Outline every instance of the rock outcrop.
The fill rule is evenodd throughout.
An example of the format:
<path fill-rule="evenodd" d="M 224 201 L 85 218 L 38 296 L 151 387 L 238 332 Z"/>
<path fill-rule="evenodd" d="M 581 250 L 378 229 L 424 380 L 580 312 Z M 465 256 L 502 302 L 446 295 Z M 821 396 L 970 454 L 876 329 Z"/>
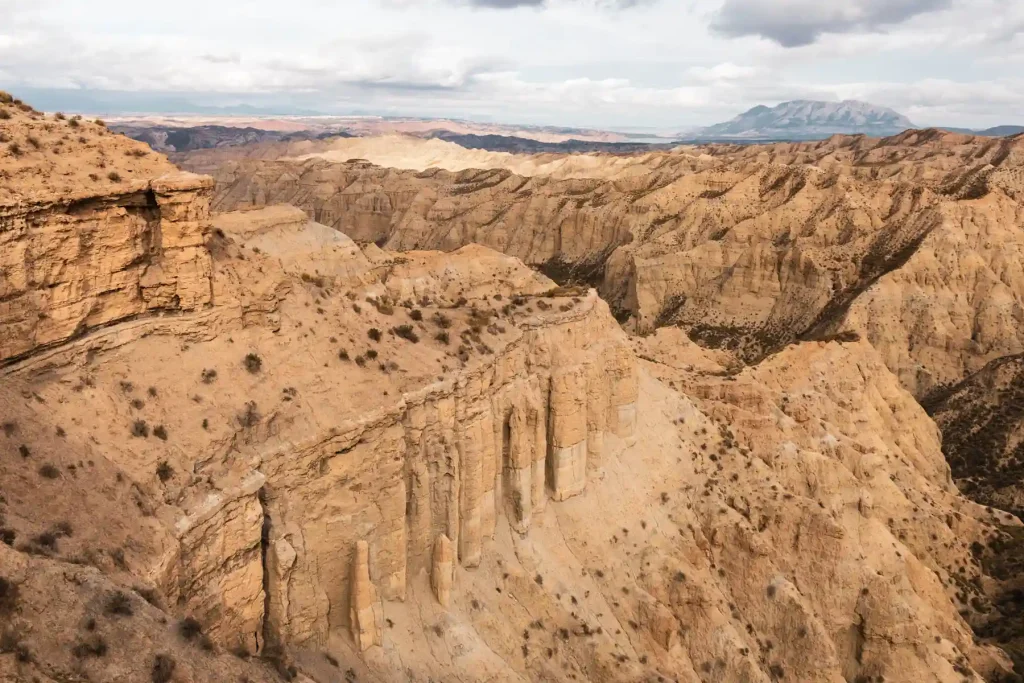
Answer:
<path fill-rule="evenodd" d="M 12 141 L 6 150 L 15 168 L 4 171 L 0 200 L 0 317 L 6 322 L 0 335 L 0 364 L 60 343 L 95 328 L 149 313 L 195 311 L 211 302 L 211 263 L 204 245 L 213 184 L 210 178 L 179 172 L 167 163 L 154 159 L 138 163 L 161 175 L 151 178 L 122 178 L 118 171 L 108 171 L 118 182 L 106 178 L 92 182 L 98 189 L 51 187 L 60 178 L 75 174 L 62 168 L 77 156 L 92 155 L 95 139 L 113 138 L 100 125 L 75 122 L 75 127 L 90 134 L 77 143 L 61 141 L 51 125 L 20 111 L 3 126 L 18 132 L 7 139 L 29 138 L 23 147 Z M 126 150 L 129 160 L 154 156 L 139 145 Z M 57 161 L 50 158 L 46 146 L 61 154 Z"/>

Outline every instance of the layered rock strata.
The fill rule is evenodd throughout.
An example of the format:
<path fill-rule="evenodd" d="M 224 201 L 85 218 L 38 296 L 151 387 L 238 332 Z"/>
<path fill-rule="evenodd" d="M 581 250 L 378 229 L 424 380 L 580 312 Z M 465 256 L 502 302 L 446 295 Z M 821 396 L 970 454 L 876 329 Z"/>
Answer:
<path fill-rule="evenodd" d="M 135 183 L 123 191 L 103 196 L 62 197 L 31 204 L 0 205 L 0 316 L 7 322 L 0 336 L 0 363 L 64 342 L 93 328 L 151 313 L 194 311 L 212 302 L 210 257 L 204 246 L 213 182 L 207 177 L 177 172 L 152 181 Z"/>

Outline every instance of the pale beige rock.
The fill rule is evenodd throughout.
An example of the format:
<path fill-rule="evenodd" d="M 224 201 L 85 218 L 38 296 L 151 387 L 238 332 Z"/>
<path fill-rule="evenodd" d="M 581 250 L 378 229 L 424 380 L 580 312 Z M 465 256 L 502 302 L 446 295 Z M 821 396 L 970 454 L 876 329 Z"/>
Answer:
<path fill-rule="evenodd" d="M 54 199 L 29 205 L 0 206 L 0 318 L 7 321 L 0 336 L 0 362 L 8 361 L 63 342 L 98 327 L 149 313 L 193 311 L 211 302 L 211 260 L 204 246 L 212 181 L 207 177 L 176 173 L 128 190 L 88 200 Z"/>
<path fill-rule="evenodd" d="M 745 370 L 666 333 L 630 342 L 596 292 L 561 288 L 509 258 L 475 247 L 454 253 L 376 254 L 365 271 L 351 247 L 332 251 L 323 229 L 286 210 L 256 214 L 258 229 L 241 219 L 210 238 L 213 305 L 173 316 L 146 316 L 89 329 L 82 338 L 42 348 L 0 370 L 2 525 L 15 533 L 15 546 L 0 545 L 0 572 L 24 591 L 12 620 L 36 656 L 28 672 L 12 653 L 0 653 L 0 672 L 55 681 L 74 670 L 95 680 L 148 679 L 156 652 L 175 652 L 182 681 L 265 679 L 266 670 L 185 644 L 174 621 L 191 615 L 222 649 L 240 644 L 298 670 L 298 680 L 399 680 L 530 681 L 802 681 L 837 683 L 852 680 L 978 682 L 1010 667 L 998 649 L 974 638 L 969 625 L 992 617 L 998 579 L 985 573 L 1000 525 L 1017 525 L 1012 517 L 974 505 L 958 494 L 942 456 L 938 430 L 867 340 L 793 345 Z M 750 315 L 762 309 L 774 275 L 765 267 L 721 284 L 730 297 L 751 286 Z M 74 645 L 92 616 L 111 649 L 104 660 L 74 657 Z M 110 592 L 152 587 L 158 608 L 131 594 L 134 621 L 105 612 Z M 352 221 L 383 221 L 390 196 L 352 187 L 366 211 Z M 322 283 L 302 268 L 304 249 L 334 276 Z M 805 243 L 786 274 L 817 273 Z M 464 185 L 520 182 L 489 173 L 463 175 Z M 771 193 L 789 194 L 802 178 L 786 176 Z M 832 141 L 821 146 L 839 159 L 854 152 Z M 427 205 L 455 212 L 461 194 Z M 623 215 L 641 215 L 645 197 L 636 195 Z M 735 190 L 753 201 L 762 188 L 750 183 Z M 37 545 L 44 532 L 56 533 L 54 550 Z M 794 162 L 810 148 L 790 146 Z M 494 239 L 510 238 L 498 221 Z M 723 253 L 740 246 L 723 237 Z"/>
<path fill-rule="evenodd" d="M 446 608 L 450 607 L 452 583 L 454 568 L 454 552 L 451 542 L 446 535 L 440 534 L 435 540 L 431 574 L 431 583 L 435 596 L 442 607 Z"/>
<path fill-rule="evenodd" d="M 358 541 L 352 559 L 352 581 L 350 599 L 350 620 L 352 637 L 360 651 L 364 651 L 371 647 L 382 643 L 382 625 L 379 618 L 380 614 L 379 602 L 376 589 L 370 579 L 369 568 L 369 549 L 366 541 Z"/>
<path fill-rule="evenodd" d="M 551 483 L 554 500 L 563 500 L 580 493 L 585 489 L 588 448 L 587 443 L 587 405 L 586 376 L 584 368 L 577 366 L 559 370 L 552 376 L 550 405 L 551 417 Z"/>

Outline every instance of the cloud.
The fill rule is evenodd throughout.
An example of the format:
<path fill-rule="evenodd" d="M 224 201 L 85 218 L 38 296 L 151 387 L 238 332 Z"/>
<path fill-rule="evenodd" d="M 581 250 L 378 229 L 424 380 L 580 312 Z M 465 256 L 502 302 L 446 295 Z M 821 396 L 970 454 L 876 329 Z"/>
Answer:
<path fill-rule="evenodd" d="M 469 0 L 468 4 L 473 6 L 482 8 L 505 9 L 527 6 L 538 6 L 543 5 L 545 0 Z"/>
<path fill-rule="evenodd" d="M 603 10 L 626 9 L 652 4 L 658 0 L 453 0 L 456 2 L 478 8 L 489 9 L 512 9 L 522 7 L 543 7 L 556 6 L 583 9 L 596 9 Z"/>
<path fill-rule="evenodd" d="M 713 18 L 711 28 L 721 34 L 732 37 L 749 36 L 760 36 L 776 42 L 785 47 L 796 47 L 812 44 L 824 33 L 847 33 L 857 31 L 876 31 L 884 27 L 899 24 L 918 15 L 946 9 L 952 4 L 952 0 L 842 0 L 833 2 L 818 0 L 727 0 Z"/>

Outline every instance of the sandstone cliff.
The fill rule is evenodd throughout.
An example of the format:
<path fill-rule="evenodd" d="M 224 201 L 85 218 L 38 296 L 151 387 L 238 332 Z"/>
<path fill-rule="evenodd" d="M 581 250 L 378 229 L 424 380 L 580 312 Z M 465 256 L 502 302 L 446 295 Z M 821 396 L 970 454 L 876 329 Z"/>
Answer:
<path fill-rule="evenodd" d="M 838 136 L 827 141 L 763 146 L 712 146 L 638 155 L 517 155 L 444 151 L 424 155 L 423 142 L 343 140 L 290 160 L 233 161 L 211 154 L 188 159 L 185 166 L 214 173 L 219 182 L 214 207 L 222 210 L 285 201 L 304 208 L 310 216 L 361 241 L 373 241 L 393 249 L 454 248 L 474 241 L 540 266 L 558 279 L 580 279 L 597 285 L 621 319 L 630 315 L 638 332 L 677 323 L 704 345 L 729 348 L 747 360 L 756 360 L 791 341 L 854 330 L 868 337 L 906 387 L 919 397 L 977 371 L 991 359 L 1024 350 L 1024 275 L 1021 271 L 1022 139 L 993 140 L 931 131 L 912 131 L 886 140 Z M 420 169 L 434 161 L 456 170 L 405 171 L 341 159 L 357 152 L 372 161 Z M 474 161 L 493 168 L 461 170 Z"/>
<path fill-rule="evenodd" d="M 1004 651 L 978 636 L 1014 580 L 990 561 L 1021 533 L 1016 517 L 961 498 L 942 457 L 938 429 L 867 340 L 796 343 L 744 370 L 727 350 L 704 351 L 675 327 L 630 339 L 593 288 L 557 285 L 516 259 L 483 246 L 452 243 L 453 252 L 360 248 L 352 238 L 289 208 L 271 207 L 209 218 L 205 180 L 188 178 L 146 226 L 152 236 L 171 228 L 199 236 L 208 298 L 166 314 L 159 306 L 86 323 L 60 338 L 25 337 L 0 367 L 0 674 L 14 680 L 145 680 L 482 681 L 966 681 L 997 680 L 1013 668 Z M 132 213 L 103 189 L 73 229 L 95 231 L 111 248 L 66 259 L 67 282 L 111 278 L 125 268 L 96 256 L 114 252 Z M 304 169 L 399 177 L 413 188 L 432 178 L 313 160 Z M 56 213 L 11 232 L 45 251 Z M 169 247 L 142 268 L 169 269 L 175 253 Z M 36 293 L 43 308 L 65 301 Z M 159 195 L 160 180 L 139 179 Z"/>
<path fill-rule="evenodd" d="M 120 137 L 108 147 L 106 141 L 115 139 L 100 124 L 65 120 L 47 121 L 38 115 L 8 106 L 15 113 L 0 123 L 0 134 L 8 142 L 0 189 L 0 317 L 4 322 L 0 337 L 0 364 L 111 323 L 151 313 L 195 310 L 211 302 L 210 260 L 203 241 L 212 185 L 209 178 L 182 173 L 141 146 Z M 83 177 L 91 157 L 97 158 L 97 168 L 121 169 Z"/>

